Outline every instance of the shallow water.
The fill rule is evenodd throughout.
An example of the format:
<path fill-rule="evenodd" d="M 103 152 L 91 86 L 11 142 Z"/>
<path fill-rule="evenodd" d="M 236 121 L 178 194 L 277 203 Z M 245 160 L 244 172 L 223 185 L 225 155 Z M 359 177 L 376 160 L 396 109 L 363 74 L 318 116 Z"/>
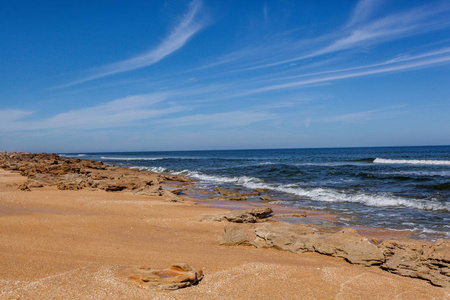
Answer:
<path fill-rule="evenodd" d="M 108 164 L 176 174 L 183 174 L 200 181 L 199 186 L 208 189 L 219 187 L 266 188 L 274 198 L 280 199 L 282 205 L 318 210 L 324 210 L 341 215 L 340 222 L 349 226 L 369 226 L 403 230 L 413 230 L 417 237 L 432 239 L 439 237 L 450 237 L 450 145 L 430 147 L 343 148 L 335 149 L 304 149 L 258 150 L 149 152 L 93 153 L 63 154 L 67 156 L 103 161 Z"/>

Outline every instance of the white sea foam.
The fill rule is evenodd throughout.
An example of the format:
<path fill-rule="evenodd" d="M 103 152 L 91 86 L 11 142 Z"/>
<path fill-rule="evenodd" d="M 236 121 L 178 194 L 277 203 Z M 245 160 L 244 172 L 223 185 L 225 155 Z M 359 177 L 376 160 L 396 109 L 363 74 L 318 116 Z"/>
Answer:
<path fill-rule="evenodd" d="M 166 159 L 166 157 L 144 157 L 146 158 L 140 157 L 110 157 L 102 156 L 101 159 L 108 160 L 123 160 L 127 161 L 142 160 L 150 160 L 150 161 Z"/>
<path fill-rule="evenodd" d="M 258 178 L 247 176 L 240 176 L 232 177 L 216 175 L 210 175 L 188 170 L 184 170 L 175 172 L 159 167 L 149 168 L 152 171 L 160 173 L 163 172 L 170 172 L 173 174 L 181 174 L 203 181 L 214 183 L 222 183 L 233 184 L 255 189 L 255 188 L 266 189 L 308 198 L 314 201 L 341 203 L 359 203 L 367 206 L 374 207 L 410 208 L 422 210 L 443 211 L 450 212 L 450 203 L 443 203 L 430 200 L 414 199 L 409 199 L 396 196 L 386 193 L 373 194 L 365 193 L 353 193 L 345 192 L 330 188 L 306 188 L 291 184 L 281 185 L 269 184 Z"/>
<path fill-rule="evenodd" d="M 58 156 L 71 158 L 76 157 L 83 157 L 87 155 L 85 154 L 59 154 L 60 155 Z"/>
<path fill-rule="evenodd" d="M 412 229 L 413 231 L 417 231 L 421 232 L 420 236 L 424 235 L 422 234 L 428 235 L 432 234 L 433 235 L 437 235 L 439 238 L 441 235 L 445 235 L 445 238 L 449 238 L 450 236 L 450 232 L 440 231 L 439 231 L 424 227 L 425 228 L 417 228 L 417 227 Z"/>
<path fill-rule="evenodd" d="M 446 160 L 400 160 L 390 159 L 376 158 L 373 163 L 384 164 L 403 164 L 424 165 L 446 165 L 450 166 L 450 161 Z"/>
<path fill-rule="evenodd" d="M 446 177 L 450 177 L 450 171 L 400 171 L 398 172 L 388 172 L 376 173 L 374 174 L 389 175 L 403 175 L 422 176 L 435 176 Z"/>
<path fill-rule="evenodd" d="M 344 202 L 359 203 L 367 206 L 376 207 L 400 207 L 424 210 L 445 211 L 450 211 L 450 204 L 446 203 L 435 202 L 431 200 L 411 199 L 402 198 L 385 193 L 376 194 L 360 193 L 355 194 L 353 193 L 347 193 L 332 189 L 324 188 L 288 188 L 281 186 L 274 189 L 279 191 L 307 197 L 316 201 L 342 203 Z"/>
<path fill-rule="evenodd" d="M 161 167 L 138 167 L 139 170 L 151 171 L 157 173 L 171 173 L 169 169 Z"/>

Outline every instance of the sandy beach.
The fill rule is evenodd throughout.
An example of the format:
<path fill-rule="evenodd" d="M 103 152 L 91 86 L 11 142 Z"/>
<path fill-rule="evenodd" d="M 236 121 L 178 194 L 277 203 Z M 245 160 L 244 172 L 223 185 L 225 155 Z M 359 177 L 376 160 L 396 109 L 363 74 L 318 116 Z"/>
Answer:
<path fill-rule="evenodd" d="M 198 222 L 203 216 L 227 213 L 229 209 L 210 206 L 194 199 L 183 197 L 184 202 L 167 202 L 164 196 L 137 195 L 125 192 L 109 192 L 97 189 L 61 190 L 54 186 L 44 186 L 27 191 L 18 189 L 28 178 L 18 173 L 0 169 L 0 299 L 7 299 L 450 299 L 450 289 L 434 286 L 423 280 L 395 275 L 375 267 L 365 267 L 348 263 L 344 259 L 313 253 L 292 253 L 270 249 L 241 246 L 221 246 L 221 236 L 229 222 Z M 164 269 L 175 263 L 186 263 L 194 269 L 203 271 L 204 277 L 197 285 L 173 291 L 154 289 L 142 289 L 128 279 L 133 269 L 144 266 L 154 269 Z M 248 224 L 238 224 L 246 229 L 254 225 Z"/>

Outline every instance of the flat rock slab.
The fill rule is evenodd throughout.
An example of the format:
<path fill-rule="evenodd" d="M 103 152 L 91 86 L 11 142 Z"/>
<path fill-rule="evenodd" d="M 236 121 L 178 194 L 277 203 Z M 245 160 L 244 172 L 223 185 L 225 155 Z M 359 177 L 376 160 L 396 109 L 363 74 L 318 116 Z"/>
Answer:
<path fill-rule="evenodd" d="M 184 263 L 178 263 L 180 264 L 175 264 L 165 269 L 159 270 L 143 267 L 136 269 L 129 275 L 128 279 L 137 283 L 143 288 L 150 289 L 155 289 L 174 290 L 194 285 L 203 279 L 203 272 L 194 270 L 188 265 Z"/>
<path fill-rule="evenodd" d="M 268 207 L 260 207 L 262 208 L 257 208 L 246 210 L 239 210 L 230 212 L 226 214 L 215 215 L 213 216 L 208 215 L 201 218 L 200 221 L 225 221 L 237 223 L 255 223 L 262 219 L 266 218 L 274 211 Z"/>

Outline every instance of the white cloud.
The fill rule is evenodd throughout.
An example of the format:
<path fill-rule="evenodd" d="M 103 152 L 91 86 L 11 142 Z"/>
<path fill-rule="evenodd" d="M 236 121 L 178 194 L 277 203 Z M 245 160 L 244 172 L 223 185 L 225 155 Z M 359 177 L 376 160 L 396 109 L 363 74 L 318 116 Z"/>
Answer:
<path fill-rule="evenodd" d="M 276 118 L 275 114 L 263 112 L 255 112 L 236 111 L 232 112 L 218 113 L 204 114 L 200 114 L 192 115 L 176 118 L 166 119 L 158 121 L 158 124 L 164 125 L 168 127 L 176 127 L 199 126 L 211 126 L 215 128 L 236 127 L 241 127 L 249 125 L 254 123 L 268 120 Z"/>
<path fill-rule="evenodd" d="M 406 107 L 406 105 L 401 105 L 397 106 L 392 106 L 380 109 L 357 112 L 326 117 L 314 120 L 320 122 L 361 122 L 385 117 L 392 113 L 398 113 L 400 108 Z"/>
<path fill-rule="evenodd" d="M 9 114 L 13 117 L 2 119 L 0 131 L 6 132 L 11 131 L 45 130 L 50 129 L 89 129 L 112 128 L 134 125 L 137 121 L 153 119 L 176 112 L 184 109 L 173 105 L 167 105 L 163 108 L 155 108 L 154 106 L 168 99 L 168 94 L 161 93 L 155 94 L 135 95 L 114 100 L 104 104 L 76 110 L 69 111 L 57 114 L 49 118 L 38 121 L 20 121 L 21 117 L 25 116 L 30 113 L 19 111 L 13 111 L 12 115 L 10 111 L 0 111 L 0 116 Z"/>
<path fill-rule="evenodd" d="M 10 122 L 18 120 L 33 114 L 34 113 L 30 111 L 16 110 L 10 109 L 12 110 L 0 110 L 0 121 L 1 127 L 8 127 L 9 123 Z"/>
<path fill-rule="evenodd" d="M 351 16 L 347 24 L 346 23 L 346 27 L 350 27 L 356 24 L 358 24 L 362 22 L 367 20 L 376 8 L 384 2 L 383 0 L 360 0 L 357 4 L 353 11 Z"/>
<path fill-rule="evenodd" d="M 371 11 L 378 2 L 374 1 L 363 1 L 359 2 L 347 24 L 349 24 L 330 34 L 323 36 L 317 37 L 315 41 L 322 41 L 325 39 L 335 39 L 331 43 L 312 52 L 298 56 L 269 63 L 264 63 L 242 70 L 252 70 L 277 66 L 336 52 L 355 49 L 381 43 L 392 40 L 436 30 L 450 26 L 450 21 L 442 14 L 448 14 L 450 10 L 449 5 L 419 6 L 404 12 L 392 14 L 387 16 L 370 21 L 365 22 Z M 362 12 L 362 16 L 357 14 Z M 314 43 L 314 40 L 309 42 Z"/>
<path fill-rule="evenodd" d="M 93 74 L 85 78 L 62 86 L 60 87 L 65 87 L 104 77 L 111 75 L 149 66 L 160 61 L 169 55 L 183 47 L 194 35 L 204 27 L 204 23 L 198 20 L 202 4 L 200 0 L 194 0 L 189 4 L 189 9 L 180 23 L 157 47 L 136 57 L 128 59 L 104 66 L 93 69 Z"/>
<path fill-rule="evenodd" d="M 308 86 L 314 84 L 333 81 L 350 78 L 360 77 L 365 76 L 390 72 L 407 70 L 408 69 L 428 67 L 434 65 L 444 63 L 448 63 L 450 60 L 450 56 L 441 56 L 436 58 L 432 58 L 424 60 L 414 61 L 402 64 L 392 66 L 388 65 L 384 67 L 378 68 L 370 68 L 367 70 L 355 72 L 332 76 L 328 76 L 284 83 L 276 85 L 266 86 L 267 87 L 252 89 L 238 95 L 241 96 L 265 92 L 290 88 L 294 88 L 304 86 Z"/>

